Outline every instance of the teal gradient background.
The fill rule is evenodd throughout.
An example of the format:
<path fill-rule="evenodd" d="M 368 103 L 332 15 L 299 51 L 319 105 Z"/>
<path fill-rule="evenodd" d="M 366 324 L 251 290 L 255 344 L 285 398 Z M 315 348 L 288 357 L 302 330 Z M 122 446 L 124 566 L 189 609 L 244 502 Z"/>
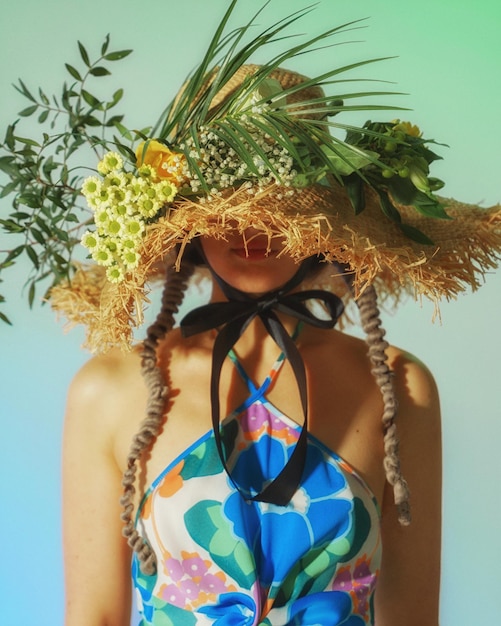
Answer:
<path fill-rule="evenodd" d="M 325 0 L 303 20 L 301 29 L 311 34 L 345 21 L 369 17 L 365 28 L 352 34 L 360 43 L 328 49 L 313 58 L 303 57 L 293 68 L 308 74 L 364 57 L 399 56 L 364 71 L 366 75 L 396 82 L 388 88 L 412 94 L 399 98 L 398 103 L 414 109 L 408 116 L 430 136 L 451 146 L 439 149 L 445 160 L 437 164 L 436 174 L 448 182 L 444 194 L 487 207 L 501 200 L 501 122 L 501 46 L 499 36 L 501 6 L 497 0 L 422 0 L 417 4 L 394 0 Z M 499 618 L 499 565 L 501 561 L 500 523 L 501 437 L 499 387 L 501 343 L 499 325 L 501 302 L 501 275 L 492 271 L 480 291 L 441 306 L 442 322 L 432 323 L 432 303 L 405 302 L 397 314 L 383 317 L 390 341 L 418 355 L 434 371 L 442 396 L 444 443 L 444 524 L 441 626 L 466 626 L 495 623 Z M 63 581 L 60 512 L 60 446 L 66 389 L 71 378 L 88 356 L 78 348 L 84 335 L 78 328 L 66 336 L 47 306 L 28 311 L 22 285 L 28 266 L 21 263 L 1 286 L 8 299 L 4 310 L 14 322 L 14 327 L 0 326 L 0 413 L 3 450 L 0 457 L 2 564 L 0 571 L 0 623 L 22 626 L 60 626 L 63 622 Z M 30 88 L 58 89 L 64 77 L 64 62 L 78 64 L 77 38 L 92 52 L 97 51 L 107 33 L 111 33 L 112 49 L 134 48 L 134 55 L 116 65 L 114 76 L 104 86 L 109 94 L 124 84 L 126 123 L 131 127 L 143 127 L 155 120 L 202 52 L 228 0 L 4 0 L 0 13 L 0 128 L 5 128 L 27 104 L 10 86 L 21 76 Z M 307 4 L 306 0 L 272 0 L 262 20 L 263 24 Z M 247 18 L 261 2 L 242 0 L 238 14 Z M 9 237 L 1 234 L 0 249 L 10 248 Z M 8 209 L 8 199 L 1 199 L 0 213 Z M 381 119 L 394 117 L 383 112 Z"/>

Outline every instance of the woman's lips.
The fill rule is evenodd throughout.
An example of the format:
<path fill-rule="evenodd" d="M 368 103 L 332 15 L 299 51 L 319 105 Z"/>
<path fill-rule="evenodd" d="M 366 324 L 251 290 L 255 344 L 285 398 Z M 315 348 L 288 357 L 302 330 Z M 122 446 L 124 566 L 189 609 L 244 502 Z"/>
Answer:
<path fill-rule="evenodd" d="M 246 247 L 231 248 L 233 253 L 240 258 L 245 259 L 251 261 L 257 261 L 275 257 L 277 255 L 278 251 L 271 249 L 267 247 L 255 247 L 250 245 Z"/>

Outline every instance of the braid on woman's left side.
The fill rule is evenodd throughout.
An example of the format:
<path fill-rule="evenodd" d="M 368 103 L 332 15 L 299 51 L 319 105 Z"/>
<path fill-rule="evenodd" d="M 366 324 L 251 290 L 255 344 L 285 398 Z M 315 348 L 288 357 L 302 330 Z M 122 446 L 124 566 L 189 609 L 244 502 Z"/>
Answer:
<path fill-rule="evenodd" d="M 149 393 L 146 416 L 132 442 L 127 461 L 127 468 L 122 479 L 123 493 L 120 502 L 123 508 L 121 518 L 124 523 L 123 534 L 127 539 L 128 544 L 138 556 L 142 573 L 150 575 L 156 571 L 156 559 L 149 545 L 139 534 L 135 527 L 133 516 L 134 508 L 133 500 L 136 489 L 135 487 L 137 464 L 143 453 L 151 446 L 165 419 L 165 399 L 168 393 L 168 386 L 157 364 L 157 356 L 156 351 L 158 343 L 174 326 L 174 317 L 183 299 L 188 281 L 194 270 L 194 264 L 185 260 L 177 272 L 173 266 L 167 271 L 166 282 L 163 293 L 161 310 L 156 320 L 148 329 L 142 352 L 141 371 Z"/>
<path fill-rule="evenodd" d="M 409 501 L 409 488 L 401 472 L 399 452 L 399 443 L 396 424 L 397 404 L 393 382 L 393 374 L 388 365 L 386 351 L 389 345 L 384 338 L 385 332 L 381 325 L 380 313 L 377 302 L 377 295 L 373 285 L 368 285 L 356 301 L 360 314 L 361 323 L 366 335 L 366 341 L 369 348 L 369 358 L 372 366 L 371 370 L 382 395 L 384 407 L 382 419 L 384 432 L 384 448 L 385 452 L 384 465 L 387 480 L 393 488 L 395 502 L 398 512 L 399 520 L 402 525 L 408 525 L 411 520 Z"/>

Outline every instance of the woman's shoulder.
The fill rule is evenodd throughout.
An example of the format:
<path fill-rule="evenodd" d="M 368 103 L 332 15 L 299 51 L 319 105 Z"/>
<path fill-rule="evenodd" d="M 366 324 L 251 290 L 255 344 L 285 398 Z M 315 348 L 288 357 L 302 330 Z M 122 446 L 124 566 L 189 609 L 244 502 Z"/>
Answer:
<path fill-rule="evenodd" d="M 123 353 L 118 349 L 93 357 L 83 365 L 73 378 L 68 391 L 66 411 L 66 425 L 81 433 L 92 433 L 99 439 L 118 440 L 120 431 L 134 431 L 144 415 L 147 399 L 147 389 L 141 373 L 141 358 L 139 349 L 134 349 L 128 353 Z"/>
<path fill-rule="evenodd" d="M 387 351 L 388 359 L 388 364 L 394 375 L 394 382 L 396 390 L 399 396 L 416 407 L 422 407 L 438 406 L 438 392 L 436 383 L 433 375 L 428 366 L 415 355 L 401 348 L 394 346 L 390 346 Z"/>
<path fill-rule="evenodd" d="M 393 384 L 401 412 L 405 411 L 409 413 L 417 408 L 430 408 L 436 413 L 439 403 L 437 387 L 433 375 L 428 367 L 415 355 L 397 346 L 391 345 L 385 349 L 387 364 L 391 372 Z M 373 373 L 374 364 L 370 360 L 369 353 L 374 351 L 363 339 L 344 332 L 334 332 L 327 336 L 319 348 L 325 356 L 324 361 L 330 360 L 335 362 L 329 370 L 335 371 L 337 376 L 348 384 L 353 380 L 362 381 L 367 392 L 379 394 Z M 336 355 L 334 360 L 331 355 Z"/>
<path fill-rule="evenodd" d="M 76 395 L 83 401 L 88 395 L 93 397 L 97 394 L 102 396 L 119 388 L 123 390 L 127 384 L 140 379 L 140 352 L 136 347 L 129 352 L 123 352 L 118 349 L 113 349 L 106 353 L 93 356 L 78 370 L 70 385 L 70 394 Z"/>

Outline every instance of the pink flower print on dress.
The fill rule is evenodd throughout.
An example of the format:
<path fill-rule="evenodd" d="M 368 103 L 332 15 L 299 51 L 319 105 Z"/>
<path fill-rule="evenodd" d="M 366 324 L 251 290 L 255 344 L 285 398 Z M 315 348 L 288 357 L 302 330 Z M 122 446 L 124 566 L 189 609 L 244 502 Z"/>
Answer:
<path fill-rule="evenodd" d="M 217 595 L 229 591 L 225 583 L 225 576 L 221 573 L 218 575 L 207 573 L 202 578 L 200 582 L 200 588 L 205 591 L 209 593 Z"/>
<path fill-rule="evenodd" d="M 367 555 L 364 556 L 357 560 L 353 572 L 353 581 L 354 588 L 353 593 L 356 599 L 355 606 L 361 615 L 362 613 L 365 617 L 369 610 L 369 604 L 368 599 L 371 596 L 376 584 L 377 573 L 371 572 L 370 566 L 370 562 L 367 558 Z"/>
<path fill-rule="evenodd" d="M 174 581 L 179 581 L 183 577 L 184 573 L 183 567 L 180 561 L 171 557 L 164 560 L 164 568 L 169 577 Z"/>
<path fill-rule="evenodd" d="M 189 553 L 182 551 L 181 556 L 183 557 L 182 566 L 184 572 L 188 575 L 194 580 L 198 582 L 203 575 L 208 572 L 208 568 L 210 565 L 210 561 L 205 561 L 196 553 Z"/>
<path fill-rule="evenodd" d="M 371 572 L 370 565 L 370 561 L 366 555 L 364 555 L 356 561 L 352 572 L 350 566 L 340 567 L 332 585 L 332 589 L 349 593 L 351 597 L 354 609 L 357 615 L 362 615 L 367 619 L 369 608 L 369 599 L 375 587 L 377 577 L 377 573 Z"/>
<path fill-rule="evenodd" d="M 185 608 L 185 596 L 182 591 L 177 585 L 173 584 L 167 585 L 162 585 L 159 594 L 161 598 L 168 603 L 181 608 Z"/>

